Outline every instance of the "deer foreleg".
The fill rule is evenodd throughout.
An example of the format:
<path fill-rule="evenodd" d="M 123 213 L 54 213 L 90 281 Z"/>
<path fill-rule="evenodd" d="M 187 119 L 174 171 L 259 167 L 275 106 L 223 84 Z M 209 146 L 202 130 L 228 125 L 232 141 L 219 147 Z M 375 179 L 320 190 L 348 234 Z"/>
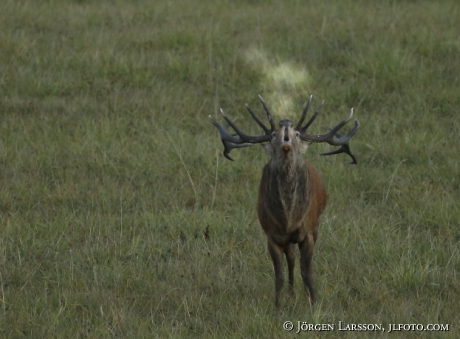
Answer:
<path fill-rule="evenodd" d="M 285 252 L 288 267 L 289 275 L 289 289 L 291 294 L 293 295 L 294 293 L 294 278 L 295 258 L 294 245 L 292 244 L 288 244 L 284 249 L 284 254 Z"/>
<path fill-rule="evenodd" d="M 280 308 L 280 296 L 282 288 L 284 284 L 284 277 L 282 257 L 283 249 L 268 237 L 268 249 L 271 256 L 274 268 L 275 276 L 275 285 L 276 300 L 275 302 L 277 310 Z"/>
<path fill-rule="evenodd" d="M 314 237 L 312 233 L 308 233 L 307 237 L 305 239 L 302 243 L 299 243 L 299 247 L 301 255 L 300 261 L 301 273 L 302 278 L 304 283 L 305 290 L 309 292 L 312 304 L 314 304 L 316 299 L 315 291 L 313 285 L 313 279 L 311 265 L 313 254 L 313 247 L 315 242 Z"/>

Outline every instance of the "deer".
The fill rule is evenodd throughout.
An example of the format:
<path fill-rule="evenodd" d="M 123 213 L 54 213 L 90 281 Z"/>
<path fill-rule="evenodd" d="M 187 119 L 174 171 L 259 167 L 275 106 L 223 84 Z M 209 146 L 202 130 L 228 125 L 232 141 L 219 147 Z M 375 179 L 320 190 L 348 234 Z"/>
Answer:
<path fill-rule="evenodd" d="M 349 141 L 359 128 L 359 121 L 355 119 L 354 127 L 344 136 L 338 132 L 353 116 L 353 107 L 345 120 L 324 134 L 311 134 L 307 131 L 319 113 L 324 101 L 316 110 L 307 123 L 303 124 L 312 101 L 312 95 L 305 105 L 299 121 L 295 126 L 292 120 L 286 118 L 279 121 L 279 128 L 276 127 L 265 101 L 258 95 L 271 127 L 269 128 L 257 117 L 246 103 L 246 108 L 265 134 L 253 136 L 246 134 L 240 130 L 232 119 L 228 118 L 222 109 L 220 111 L 227 124 L 222 126 L 209 115 L 209 119 L 219 132 L 224 148 L 223 156 L 233 161 L 229 154 L 232 149 L 252 146 L 260 143 L 271 157 L 263 169 L 258 192 L 257 213 L 260 224 L 267 237 L 267 247 L 272 260 L 275 276 L 275 307 L 280 310 L 281 300 L 281 291 L 285 282 L 283 262 L 283 253 L 286 258 L 288 269 L 290 294 L 294 294 L 295 243 L 300 250 L 300 269 L 305 291 L 310 297 L 311 304 L 315 305 L 316 299 L 311 263 L 313 255 L 313 248 L 318 238 L 319 220 L 326 207 L 327 197 L 326 189 L 319 173 L 313 165 L 302 158 L 310 144 L 324 142 L 341 148 L 320 155 L 348 154 L 352 159 L 351 164 L 357 164 L 357 159 L 350 149 Z M 230 126 L 235 133 L 229 131 Z"/>

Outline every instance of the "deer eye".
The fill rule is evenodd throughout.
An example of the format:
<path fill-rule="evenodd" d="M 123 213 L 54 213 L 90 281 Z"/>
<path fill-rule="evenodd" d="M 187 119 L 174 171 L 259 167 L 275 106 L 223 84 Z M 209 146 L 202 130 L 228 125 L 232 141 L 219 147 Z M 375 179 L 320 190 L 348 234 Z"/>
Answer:
<path fill-rule="evenodd" d="M 296 137 L 298 137 L 299 138 L 301 134 L 299 134 L 301 133 L 297 131 L 296 133 Z"/>
<path fill-rule="evenodd" d="M 271 137 L 274 138 L 276 137 L 277 133 L 275 130 L 273 133 L 272 131 Z"/>

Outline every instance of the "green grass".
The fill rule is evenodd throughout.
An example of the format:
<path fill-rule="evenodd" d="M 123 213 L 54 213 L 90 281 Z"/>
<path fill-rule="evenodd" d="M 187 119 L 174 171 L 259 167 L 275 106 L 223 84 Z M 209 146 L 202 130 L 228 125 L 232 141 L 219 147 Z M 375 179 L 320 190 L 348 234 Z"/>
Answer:
<path fill-rule="evenodd" d="M 196 338 L 283 338 L 287 336 L 337 337 L 339 332 L 286 333 L 281 327 L 285 320 L 315 323 L 450 324 L 450 332 L 340 332 L 341 337 L 459 338 L 460 210 L 459 151 L 460 61 L 460 8 L 456 1 L 216 1 L 208 4 L 198 1 L 4 1 L 0 4 L 0 337 L 5 338 Z M 351 167 L 347 156 L 319 157 L 329 146 L 312 144 L 306 156 L 321 172 L 330 197 L 322 223 L 313 261 L 319 304 L 313 311 L 303 293 L 298 265 L 296 269 L 296 297 L 284 296 L 281 314 L 275 313 L 273 271 L 255 209 L 259 177 L 267 157 L 261 147 L 233 151 L 234 163 L 223 158 L 219 137 L 206 115 L 218 116 L 220 106 L 248 133 L 261 133 L 243 107 L 246 102 L 262 117 L 257 95 L 262 95 L 277 117 L 297 119 L 308 96 L 314 94 L 314 105 L 327 101 L 311 131 L 322 134 L 328 125 L 340 122 L 353 106 L 362 126 L 351 142 L 359 164 Z"/>

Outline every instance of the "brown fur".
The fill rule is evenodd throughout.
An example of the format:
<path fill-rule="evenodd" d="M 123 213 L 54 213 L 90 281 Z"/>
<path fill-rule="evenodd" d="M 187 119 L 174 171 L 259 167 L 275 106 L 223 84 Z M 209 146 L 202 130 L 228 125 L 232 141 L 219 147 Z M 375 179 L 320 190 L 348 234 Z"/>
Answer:
<path fill-rule="evenodd" d="M 319 219 L 325 208 L 327 199 L 326 190 L 317 170 L 310 164 L 302 159 L 302 154 L 306 148 L 301 142 L 296 140 L 293 134 L 294 130 L 290 129 L 289 133 L 291 137 L 292 147 L 291 151 L 284 151 L 281 145 L 284 132 L 278 136 L 274 136 L 271 143 L 267 145 L 266 150 L 271 154 L 272 158 L 264 167 L 259 189 L 258 206 L 258 217 L 262 227 L 267 236 L 268 249 L 274 265 L 275 277 L 276 307 L 280 308 L 280 292 L 284 283 L 284 278 L 282 254 L 286 256 L 289 273 L 289 284 L 291 292 L 293 292 L 295 259 L 294 244 L 298 244 L 301 256 L 300 261 L 301 273 L 305 288 L 309 290 L 311 300 L 314 304 L 316 297 L 312 280 L 311 262 L 313 253 L 313 247 L 317 239 Z"/>

